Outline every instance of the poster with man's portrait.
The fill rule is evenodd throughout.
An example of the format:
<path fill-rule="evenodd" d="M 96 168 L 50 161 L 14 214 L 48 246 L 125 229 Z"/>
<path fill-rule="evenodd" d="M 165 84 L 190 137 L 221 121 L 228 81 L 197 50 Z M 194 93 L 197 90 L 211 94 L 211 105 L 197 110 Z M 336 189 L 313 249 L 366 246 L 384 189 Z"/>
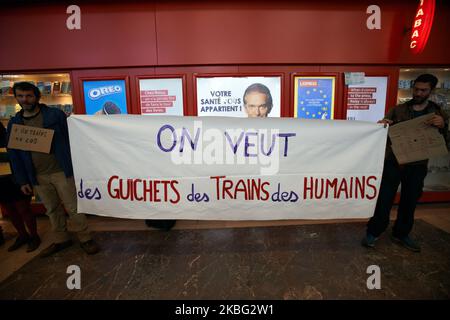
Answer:
<path fill-rule="evenodd" d="M 196 82 L 197 88 L 197 112 L 198 116 L 218 116 L 241 117 L 255 117 L 259 118 L 272 117 L 280 117 L 281 89 L 281 76 L 259 77 L 198 77 Z"/>

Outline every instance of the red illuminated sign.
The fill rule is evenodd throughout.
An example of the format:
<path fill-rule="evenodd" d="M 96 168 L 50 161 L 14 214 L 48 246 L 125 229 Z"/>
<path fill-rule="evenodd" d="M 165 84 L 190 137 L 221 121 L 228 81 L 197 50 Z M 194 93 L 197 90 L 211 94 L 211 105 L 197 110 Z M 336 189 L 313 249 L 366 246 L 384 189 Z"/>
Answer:
<path fill-rule="evenodd" d="M 420 3 L 416 13 L 411 36 L 410 48 L 415 55 L 423 51 L 427 42 L 432 26 L 434 16 L 435 6 L 435 0 L 420 0 Z"/>

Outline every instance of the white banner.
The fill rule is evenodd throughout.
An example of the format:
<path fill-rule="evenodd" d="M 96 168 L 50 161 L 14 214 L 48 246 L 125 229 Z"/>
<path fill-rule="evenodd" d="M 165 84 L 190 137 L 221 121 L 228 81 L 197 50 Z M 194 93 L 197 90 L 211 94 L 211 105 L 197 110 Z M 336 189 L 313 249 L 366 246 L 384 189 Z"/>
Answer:
<path fill-rule="evenodd" d="M 79 212 L 116 217 L 146 219 L 258 220 L 360 218 L 371 217 L 378 195 L 382 171 L 387 131 L 382 125 L 373 123 L 336 120 L 317 120 L 282 118 L 255 119 L 218 117 L 180 117 L 170 116 L 150 117 L 135 115 L 116 115 L 108 117 L 97 117 L 82 115 L 73 115 L 68 120 L 75 177 L 77 188 Z"/>

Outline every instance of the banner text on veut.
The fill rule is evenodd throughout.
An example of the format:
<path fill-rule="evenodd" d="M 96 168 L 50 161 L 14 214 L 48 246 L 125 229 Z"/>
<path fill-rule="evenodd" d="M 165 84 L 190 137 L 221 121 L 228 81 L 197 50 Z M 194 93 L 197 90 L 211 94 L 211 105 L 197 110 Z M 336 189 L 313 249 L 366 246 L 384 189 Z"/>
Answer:
<path fill-rule="evenodd" d="M 372 216 L 378 194 L 383 164 L 387 130 L 381 125 L 365 122 L 330 120 L 312 120 L 280 118 L 253 119 L 218 117 L 150 117 L 135 115 L 94 116 L 75 115 L 68 119 L 79 211 L 104 216 L 144 219 L 262 220 L 359 218 Z"/>

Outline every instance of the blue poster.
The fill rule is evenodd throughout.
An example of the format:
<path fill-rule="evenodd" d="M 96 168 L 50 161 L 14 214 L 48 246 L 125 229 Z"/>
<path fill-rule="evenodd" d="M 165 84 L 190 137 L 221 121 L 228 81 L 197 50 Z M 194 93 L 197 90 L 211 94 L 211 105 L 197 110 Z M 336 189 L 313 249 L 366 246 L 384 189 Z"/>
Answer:
<path fill-rule="evenodd" d="M 335 77 L 295 77 L 295 109 L 294 113 L 296 118 L 319 119 L 334 119 L 334 85 Z"/>
<path fill-rule="evenodd" d="M 107 80 L 105 81 L 84 81 L 83 84 L 84 95 L 86 114 L 90 115 L 97 114 L 97 115 L 102 114 L 108 115 L 115 114 L 127 114 L 127 110 L 126 89 L 125 80 Z"/>

